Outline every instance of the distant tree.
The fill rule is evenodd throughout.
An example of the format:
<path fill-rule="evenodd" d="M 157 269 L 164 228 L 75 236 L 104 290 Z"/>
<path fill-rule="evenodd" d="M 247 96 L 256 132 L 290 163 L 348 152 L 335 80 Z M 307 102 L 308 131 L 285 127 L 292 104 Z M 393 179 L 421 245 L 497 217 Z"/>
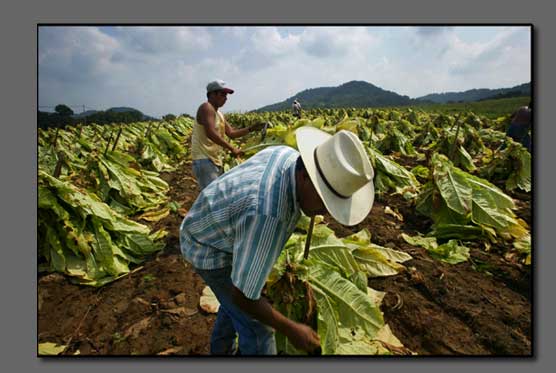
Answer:
<path fill-rule="evenodd" d="M 55 107 L 55 112 L 64 117 L 68 117 L 74 114 L 73 110 L 71 109 L 67 106 L 63 104 L 60 104 Z"/>
<path fill-rule="evenodd" d="M 173 114 L 170 113 L 168 114 L 164 116 L 163 115 L 163 120 L 168 121 L 175 120 L 176 118 L 177 117 Z"/>

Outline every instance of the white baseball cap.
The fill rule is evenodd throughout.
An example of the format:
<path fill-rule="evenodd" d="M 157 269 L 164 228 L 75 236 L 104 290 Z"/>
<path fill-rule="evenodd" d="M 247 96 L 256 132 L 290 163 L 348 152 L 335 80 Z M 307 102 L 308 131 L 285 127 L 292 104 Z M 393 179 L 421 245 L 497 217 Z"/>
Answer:
<path fill-rule="evenodd" d="M 235 93 L 233 89 L 228 88 L 226 82 L 222 80 L 215 80 L 207 84 L 207 93 L 221 90 L 227 93 L 231 94 Z"/>

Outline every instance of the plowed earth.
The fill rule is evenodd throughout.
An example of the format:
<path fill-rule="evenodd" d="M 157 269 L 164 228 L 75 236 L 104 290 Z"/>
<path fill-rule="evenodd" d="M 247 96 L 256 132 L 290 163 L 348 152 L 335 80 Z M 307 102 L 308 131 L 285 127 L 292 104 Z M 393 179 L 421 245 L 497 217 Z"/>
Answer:
<path fill-rule="evenodd" d="M 413 207 L 399 195 L 376 199 L 370 214 L 362 223 L 354 227 L 343 227 L 327 217 L 326 221 L 340 238 L 366 228 L 372 233 L 372 242 L 407 252 L 414 258 L 405 264 L 408 270 L 395 276 L 369 279 L 369 287 L 386 292 L 382 307 L 386 321 L 404 346 L 421 355 L 532 355 L 532 280 L 530 268 L 505 259 L 504 248 L 492 247 L 488 253 L 478 246 L 471 249 L 471 260 L 454 266 L 432 259 L 424 249 L 407 244 L 399 235 L 403 232 L 413 236 L 416 232 L 428 233 L 431 221 L 416 214 Z M 38 274 L 38 342 L 53 342 L 68 346 L 62 355 L 208 355 L 211 329 L 216 316 L 203 312 L 198 305 L 204 282 L 180 257 L 178 232 L 181 221 L 200 191 L 191 175 L 191 164 L 185 163 L 178 171 L 161 175 L 171 186 L 170 197 L 183 208 L 155 224 L 154 229 L 165 228 L 168 232 L 165 249 L 142 264 L 125 277 L 99 288 L 74 285 L 68 277 L 58 274 Z M 514 195 L 518 215 L 531 225 L 530 194 Z M 403 222 L 385 212 L 386 206 L 403 215 Z"/>

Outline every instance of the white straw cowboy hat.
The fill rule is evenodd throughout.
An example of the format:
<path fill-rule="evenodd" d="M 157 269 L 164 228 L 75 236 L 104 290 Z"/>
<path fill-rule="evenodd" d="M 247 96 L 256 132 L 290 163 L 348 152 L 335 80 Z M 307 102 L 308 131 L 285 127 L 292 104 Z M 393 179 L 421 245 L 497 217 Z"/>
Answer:
<path fill-rule="evenodd" d="M 296 132 L 297 145 L 306 169 L 314 186 L 331 216 L 341 224 L 349 226 L 358 224 L 367 216 L 371 209 L 374 201 L 374 185 L 373 181 L 374 171 L 362 143 L 354 133 L 344 130 L 339 131 L 333 136 L 314 127 L 299 127 Z"/>

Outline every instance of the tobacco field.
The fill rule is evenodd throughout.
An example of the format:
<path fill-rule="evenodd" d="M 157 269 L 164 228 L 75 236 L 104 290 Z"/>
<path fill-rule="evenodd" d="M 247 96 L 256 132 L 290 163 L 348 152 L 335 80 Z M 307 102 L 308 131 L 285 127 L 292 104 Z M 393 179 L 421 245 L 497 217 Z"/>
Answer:
<path fill-rule="evenodd" d="M 364 144 L 375 173 L 375 201 L 369 216 L 355 227 L 342 226 L 327 216 L 317 217 L 308 258 L 302 258 L 310 219 L 303 216 L 277 261 L 263 292 L 284 315 L 313 327 L 320 335 L 323 355 L 456 356 L 530 356 L 532 352 L 532 303 L 534 259 L 531 210 L 532 194 L 532 157 L 528 150 L 505 135 L 511 113 L 488 113 L 462 106 L 443 111 L 433 107 L 317 109 L 305 111 L 301 120 L 286 112 L 227 114 L 226 119 L 237 128 L 261 122 L 270 122 L 264 141 L 260 133 L 253 133 L 235 142 L 245 153 L 242 159 L 225 158 L 226 171 L 270 145 L 296 146 L 295 129 L 310 125 L 332 134 L 343 129 L 356 133 Z M 202 280 L 181 257 L 179 246 L 179 225 L 200 192 L 191 171 L 189 144 L 193 120 L 183 116 L 171 121 L 102 125 L 91 124 L 59 129 L 38 130 L 37 214 L 37 352 L 39 356 L 132 355 L 208 355 L 215 306 Z M 301 355 L 283 336 L 276 334 L 279 355 Z"/>

